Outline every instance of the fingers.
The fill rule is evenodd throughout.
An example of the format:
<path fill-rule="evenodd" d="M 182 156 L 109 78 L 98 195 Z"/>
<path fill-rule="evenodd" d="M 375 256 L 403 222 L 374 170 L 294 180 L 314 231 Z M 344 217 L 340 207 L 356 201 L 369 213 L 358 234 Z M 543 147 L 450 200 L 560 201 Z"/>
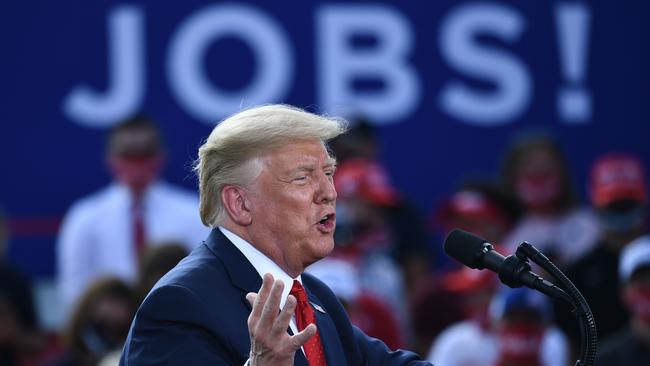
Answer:
<path fill-rule="evenodd" d="M 255 299 L 256 299 L 258 295 L 257 293 L 251 293 L 253 292 L 246 294 L 246 299 L 252 307 L 254 305 Z"/>
<path fill-rule="evenodd" d="M 258 323 L 258 327 L 262 327 L 263 329 L 267 329 L 271 328 L 278 315 L 280 305 L 280 301 L 281 297 L 284 287 L 284 282 L 280 280 L 275 280 L 273 285 L 266 301 L 263 305 L 263 309 Z"/>
<path fill-rule="evenodd" d="M 295 349 L 296 350 L 301 347 L 311 338 L 315 335 L 317 330 L 316 325 L 312 323 L 307 326 L 300 332 L 290 338 L 290 340 Z"/>
<path fill-rule="evenodd" d="M 247 294 L 246 298 L 252 306 L 252 310 L 248 320 L 256 321 L 260 317 L 265 303 L 271 290 L 274 280 L 271 274 L 268 273 L 263 276 L 263 282 L 261 287 L 257 294 L 251 293 Z"/>
<path fill-rule="evenodd" d="M 293 295 L 289 295 L 282 310 L 276 319 L 273 325 L 273 332 L 277 334 L 282 333 L 286 333 L 289 326 L 290 321 L 294 313 L 296 307 L 297 301 Z"/>

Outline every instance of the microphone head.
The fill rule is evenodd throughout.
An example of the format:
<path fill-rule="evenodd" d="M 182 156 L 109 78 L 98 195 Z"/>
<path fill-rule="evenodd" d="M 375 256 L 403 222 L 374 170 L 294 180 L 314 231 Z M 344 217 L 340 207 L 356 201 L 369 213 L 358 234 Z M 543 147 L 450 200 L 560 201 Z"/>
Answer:
<path fill-rule="evenodd" d="M 471 268 L 478 269 L 483 269 L 482 260 L 483 255 L 486 253 L 486 245 L 490 251 L 493 247 L 485 240 L 469 232 L 459 229 L 453 229 L 448 235 L 444 242 L 444 251 L 451 257 Z"/>

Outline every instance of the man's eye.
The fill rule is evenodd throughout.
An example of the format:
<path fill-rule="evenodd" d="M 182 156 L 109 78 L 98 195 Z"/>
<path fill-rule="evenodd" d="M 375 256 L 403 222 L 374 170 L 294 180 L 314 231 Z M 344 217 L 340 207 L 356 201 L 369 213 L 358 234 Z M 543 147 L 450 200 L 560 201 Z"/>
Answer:
<path fill-rule="evenodd" d="M 301 176 L 294 178 L 294 181 L 304 181 L 308 178 L 305 176 Z"/>

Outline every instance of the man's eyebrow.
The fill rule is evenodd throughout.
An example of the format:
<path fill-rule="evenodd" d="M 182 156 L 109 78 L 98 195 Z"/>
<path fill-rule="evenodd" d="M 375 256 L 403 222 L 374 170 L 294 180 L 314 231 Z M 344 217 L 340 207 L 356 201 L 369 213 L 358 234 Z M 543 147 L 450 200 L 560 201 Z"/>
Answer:
<path fill-rule="evenodd" d="M 314 166 L 305 164 L 306 165 L 301 165 L 292 170 L 294 171 L 311 171 L 315 170 Z"/>

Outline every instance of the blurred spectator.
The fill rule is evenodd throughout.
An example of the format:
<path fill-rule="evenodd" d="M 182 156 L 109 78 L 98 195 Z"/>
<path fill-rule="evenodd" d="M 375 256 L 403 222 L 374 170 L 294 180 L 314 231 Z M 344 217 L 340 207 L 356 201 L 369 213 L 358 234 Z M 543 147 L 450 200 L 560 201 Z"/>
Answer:
<path fill-rule="evenodd" d="M 65 218 L 58 239 L 58 279 L 64 307 L 69 309 L 90 282 L 102 276 L 117 276 L 131 284 L 136 278 L 139 257 L 146 243 L 158 243 L 168 240 L 180 241 L 189 249 L 199 244 L 208 235 L 208 229 L 202 226 L 198 213 L 198 200 L 195 195 L 157 180 L 164 161 L 163 143 L 158 130 L 152 122 L 142 117 L 135 117 L 117 126 L 110 132 L 106 160 L 114 180 L 112 184 L 98 192 L 73 204 Z"/>
<path fill-rule="evenodd" d="M 45 339 L 39 331 L 30 281 L 19 271 L 6 262 L 4 256 L 6 245 L 7 233 L 4 215 L 0 210 L 0 366 L 17 365 L 21 366 L 34 364 L 40 355 L 45 345 Z"/>
<path fill-rule="evenodd" d="M 390 183 L 383 167 L 376 162 L 365 159 L 351 159 L 340 165 L 337 170 L 334 179 L 338 196 L 336 211 L 337 227 L 335 233 L 335 248 L 330 256 L 347 261 L 358 269 L 361 288 L 377 296 L 390 304 L 391 308 L 395 311 L 402 326 L 406 325 L 406 302 L 407 296 L 404 277 L 404 268 L 396 259 L 395 253 L 397 249 L 395 230 L 391 223 L 387 210 L 400 204 L 400 197 L 397 191 Z"/>
<path fill-rule="evenodd" d="M 24 276 L 0 261 L 0 365 L 25 365 L 29 359 L 35 357 L 42 347 L 44 340 L 39 332 L 37 327 L 33 301 L 30 284 Z"/>
<path fill-rule="evenodd" d="M 458 305 L 462 314 L 462 320 L 451 325 L 442 331 L 429 347 L 427 359 L 436 365 L 454 366 L 491 365 L 489 361 L 490 352 L 494 353 L 494 342 L 489 317 L 489 306 L 497 285 L 496 277 L 491 272 L 474 270 L 467 268 L 462 268 L 455 271 L 445 274 L 441 281 L 443 289 L 456 297 L 459 301 Z M 437 316 L 447 316 L 447 314 L 437 312 Z"/>
<path fill-rule="evenodd" d="M 433 261 L 430 243 L 431 241 L 426 229 L 422 214 L 403 196 L 389 204 L 382 204 L 381 209 L 387 218 L 387 222 L 393 234 L 393 247 L 390 253 L 398 262 L 404 271 L 406 289 L 410 296 L 412 290 L 419 280 L 428 274 Z M 377 132 L 371 121 L 363 117 L 351 119 L 351 129 L 330 142 L 330 146 L 335 153 L 339 166 L 357 166 L 349 170 L 356 170 L 357 174 L 366 175 L 371 179 L 380 179 L 379 185 L 389 184 L 388 176 L 380 162 L 380 144 L 377 136 Z M 365 168 L 357 168 L 362 165 L 367 165 L 369 173 L 362 173 Z M 345 164 L 349 161 L 355 161 L 355 163 Z M 341 173 L 339 168 L 337 174 Z"/>
<path fill-rule="evenodd" d="M 351 159 L 366 159 L 373 160 L 378 158 L 378 152 L 379 148 L 376 133 L 370 121 L 363 117 L 358 117 L 350 120 L 350 128 L 348 132 L 339 136 L 330 142 L 330 147 L 335 153 L 338 163 L 341 164 Z"/>
<path fill-rule="evenodd" d="M 508 289 L 504 288 L 492 304 L 491 309 L 492 316 L 495 320 L 494 326 L 498 348 L 498 356 L 494 365 L 501 366 L 565 366 L 568 362 L 568 353 L 569 349 L 566 337 L 558 328 L 553 325 L 553 312 L 552 305 L 549 299 L 540 293 L 526 288 Z"/>
<path fill-rule="evenodd" d="M 473 181 L 465 184 L 446 201 L 438 211 L 436 218 L 442 225 L 444 231 L 448 232 L 455 228 L 459 228 L 473 233 L 485 239 L 494 245 L 500 246 L 507 235 L 520 218 L 522 212 L 519 204 L 515 198 L 507 193 L 497 185 L 486 181 Z"/>
<path fill-rule="evenodd" d="M 548 137 L 537 135 L 516 141 L 507 154 L 504 165 L 503 176 L 505 187 L 509 192 L 513 192 L 522 203 L 525 211 L 522 219 L 503 244 L 508 252 L 513 252 L 522 241 L 530 242 L 552 259 L 559 267 L 564 267 L 579 258 L 594 245 L 598 235 L 598 226 L 596 218 L 590 210 L 577 207 L 567 163 L 558 145 Z"/>
<path fill-rule="evenodd" d="M 173 242 L 167 242 L 151 246 L 146 249 L 142 257 L 141 265 L 136 288 L 137 304 L 141 303 L 149 292 L 158 281 L 161 278 L 181 261 L 188 253 L 186 247 L 179 243 Z"/>
<path fill-rule="evenodd" d="M 647 190 L 644 170 L 640 161 L 633 156 L 622 154 L 608 154 L 596 160 L 591 172 L 590 185 L 591 200 L 595 208 L 602 227 L 602 234 L 597 245 L 580 260 L 568 268 L 567 275 L 581 292 L 589 304 L 595 317 L 599 337 L 604 338 L 621 329 L 627 323 L 627 312 L 619 297 L 620 285 L 618 280 L 620 252 L 625 245 L 645 232 L 645 222 L 647 215 Z M 560 323 L 572 339 L 573 343 L 577 344 L 579 336 L 577 324 L 569 313 L 565 310 L 558 312 Z"/>
<path fill-rule="evenodd" d="M 52 363 L 51 366 L 94 366 L 105 356 L 122 348 L 128 332 L 131 321 L 135 313 L 134 295 L 133 291 L 126 283 L 116 278 L 103 278 L 93 283 L 81 297 L 74 309 L 65 333 L 66 353 L 58 360 Z"/>
<path fill-rule="evenodd" d="M 642 366 L 650 365 L 650 236 L 644 236 L 632 242 L 623 249 L 620 260 L 619 271 L 619 277 L 623 287 L 622 295 L 625 305 L 632 315 L 627 329 L 608 338 L 599 346 L 599 351 L 595 366 L 616 366 L 620 365 L 633 366 Z"/>
<path fill-rule="evenodd" d="M 455 366 L 453 365 L 472 366 L 566 366 L 568 349 L 566 339 L 560 331 L 551 325 L 552 317 L 552 304 L 542 295 L 526 288 L 504 289 L 492 299 L 490 307 L 490 322 L 483 326 L 471 321 L 465 321 L 455 325 L 444 331 L 434 344 L 427 358 L 436 365 Z"/>
<path fill-rule="evenodd" d="M 358 273 L 355 267 L 345 261 L 329 258 L 325 258 L 313 264 L 307 268 L 307 272 L 317 277 L 327 285 L 341 301 L 349 315 L 351 322 L 370 336 L 382 340 L 391 349 L 405 348 L 404 337 L 390 306 L 375 296 L 362 290 L 359 281 Z"/>
<path fill-rule="evenodd" d="M 445 233 L 455 228 L 460 228 L 474 233 L 484 238 L 495 245 L 502 243 L 503 239 L 518 219 L 521 211 L 515 199 L 503 191 L 498 185 L 485 181 L 474 181 L 465 184 L 443 203 L 434 216 L 434 224 Z M 436 274 L 426 278 L 418 288 L 413 299 L 411 312 L 414 331 L 416 338 L 416 349 L 423 354 L 427 352 L 436 336 L 445 328 L 463 318 L 458 309 L 463 293 L 457 291 L 440 281 L 440 276 Z M 470 271 L 470 275 L 477 275 L 477 271 Z"/>

